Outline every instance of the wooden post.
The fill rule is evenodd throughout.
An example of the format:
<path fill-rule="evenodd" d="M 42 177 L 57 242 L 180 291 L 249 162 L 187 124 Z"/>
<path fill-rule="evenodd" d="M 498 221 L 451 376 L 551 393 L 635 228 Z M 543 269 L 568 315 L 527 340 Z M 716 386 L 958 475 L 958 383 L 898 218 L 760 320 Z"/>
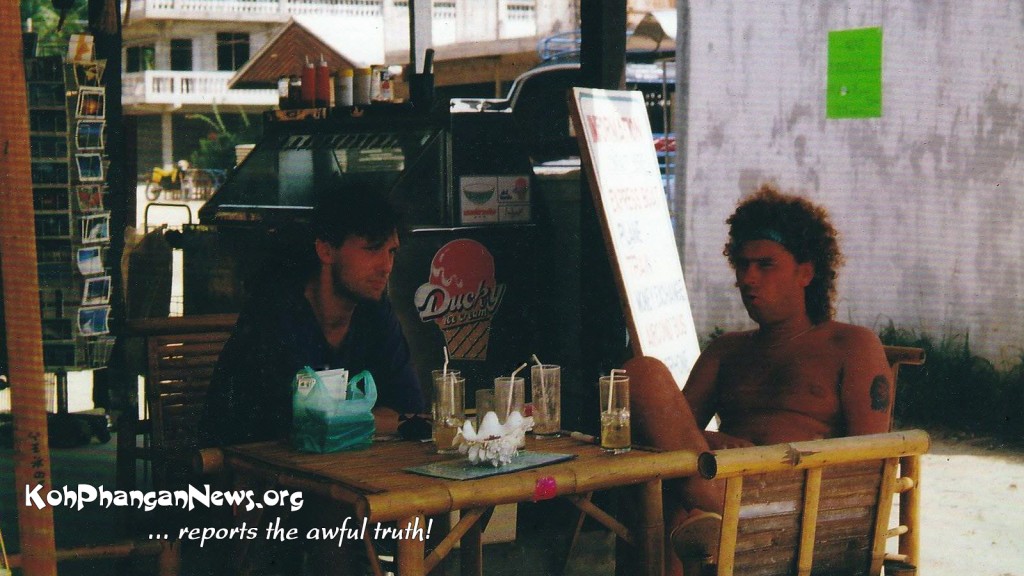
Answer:
<path fill-rule="evenodd" d="M 900 458 L 900 476 L 910 478 L 913 482 L 913 488 L 900 494 L 899 515 L 899 524 L 908 527 L 909 531 L 899 537 L 899 553 L 907 556 L 907 562 L 915 566 L 919 565 L 920 555 L 920 521 L 919 514 L 921 498 L 920 485 L 920 455 L 915 455 Z"/>
<path fill-rule="evenodd" d="M 662 483 L 659 479 L 639 485 L 639 490 L 641 498 L 641 517 L 637 533 L 634 539 L 640 551 L 641 560 L 647 571 L 647 576 L 661 576 L 664 566 L 665 542 L 665 531 L 662 502 Z"/>
<path fill-rule="evenodd" d="M 803 512 L 801 518 L 801 537 L 799 545 L 798 562 L 798 576 L 810 576 L 812 568 L 815 537 L 821 489 L 822 468 L 813 468 L 806 471 L 803 504 Z"/>
<path fill-rule="evenodd" d="M 24 494 L 27 488 L 43 485 L 42 492 L 50 491 L 52 482 L 48 440 L 34 219 L 32 197 L 28 115 L 19 2 L 12 0 L 0 0 L 0 70 L 4 71 L 2 83 L 4 101 L 0 111 L 0 223 L 0 258 L 9 364 L 9 377 L 14 428 L 15 494 Z M 43 576 L 56 574 L 56 552 L 51 507 L 17 506 L 24 573 Z"/>
<path fill-rule="evenodd" d="M 462 576 L 482 576 L 483 570 L 482 535 L 485 523 L 482 521 L 474 521 L 462 537 L 460 543 L 460 568 Z M 493 511 L 492 507 L 489 511 Z"/>
<path fill-rule="evenodd" d="M 415 537 L 404 538 L 398 539 L 397 556 L 398 572 L 403 575 L 420 576 L 425 575 L 425 545 L 423 540 Z M 418 526 L 425 529 L 425 518 L 422 514 L 399 520 L 396 524 L 397 529 L 404 531 L 407 526 Z"/>
<path fill-rule="evenodd" d="M 739 512 L 742 498 L 743 484 L 743 476 L 730 477 L 726 482 L 726 486 L 718 560 L 718 576 L 732 576 L 734 568 L 737 539 L 737 532 L 739 521 Z"/>

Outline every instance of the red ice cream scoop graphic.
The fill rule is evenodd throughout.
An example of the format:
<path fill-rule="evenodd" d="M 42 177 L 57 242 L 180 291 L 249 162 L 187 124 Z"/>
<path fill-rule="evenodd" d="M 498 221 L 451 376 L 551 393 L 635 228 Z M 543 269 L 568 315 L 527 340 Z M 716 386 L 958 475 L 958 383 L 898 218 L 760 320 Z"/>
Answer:
<path fill-rule="evenodd" d="M 423 322 L 434 321 L 444 334 L 450 357 L 457 359 L 482 360 L 486 358 L 492 317 L 501 303 L 506 286 L 496 282 L 494 260 L 487 248 L 478 242 L 468 239 L 458 239 L 445 244 L 434 256 L 431 263 L 429 281 L 418 288 L 413 299 Z"/>

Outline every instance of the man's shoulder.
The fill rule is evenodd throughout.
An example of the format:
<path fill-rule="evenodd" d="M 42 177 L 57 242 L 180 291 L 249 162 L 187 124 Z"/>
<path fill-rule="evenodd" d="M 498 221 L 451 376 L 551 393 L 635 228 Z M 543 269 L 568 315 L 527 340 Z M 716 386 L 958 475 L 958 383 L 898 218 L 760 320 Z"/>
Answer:
<path fill-rule="evenodd" d="M 824 334 L 832 344 L 843 348 L 854 347 L 860 348 L 865 346 L 876 347 L 881 347 L 881 343 L 878 337 L 873 331 L 866 327 L 834 321 L 827 321 L 821 325 Z"/>
<path fill-rule="evenodd" d="M 739 331 L 727 332 L 719 335 L 709 342 L 703 353 L 710 355 L 722 355 L 739 350 L 745 349 L 750 343 L 755 330 Z"/>

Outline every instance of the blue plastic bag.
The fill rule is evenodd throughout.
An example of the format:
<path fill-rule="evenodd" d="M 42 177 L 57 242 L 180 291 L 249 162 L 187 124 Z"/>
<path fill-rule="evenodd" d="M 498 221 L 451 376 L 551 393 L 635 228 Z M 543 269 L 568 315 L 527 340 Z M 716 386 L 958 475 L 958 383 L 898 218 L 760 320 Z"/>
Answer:
<path fill-rule="evenodd" d="M 342 400 L 332 395 L 318 374 L 307 366 L 298 372 L 293 382 L 293 405 L 292 444 L 295 449 L 305 452 L 324 453 L 360 449 L 370 446 L 375 430 L 375 422 L 372 411 L 377 399 L 377 390 L 371 374 L 366 370 L 349 379 L 346 398 Z"/>

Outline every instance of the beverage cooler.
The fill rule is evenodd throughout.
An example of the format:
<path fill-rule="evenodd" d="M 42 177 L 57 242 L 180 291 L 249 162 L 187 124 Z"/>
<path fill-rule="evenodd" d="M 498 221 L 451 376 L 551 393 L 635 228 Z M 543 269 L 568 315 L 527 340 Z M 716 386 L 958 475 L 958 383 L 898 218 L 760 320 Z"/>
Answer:
<path fill-rule="evenodd" d="M 429 393 L 430 371 L 444 364 L 443 346 L 448 346 L 451 369 L 460 369 L 467 378 L 466 397 L 471 405 L 475 389 L 492 386 L 494 376 L 506 375 L 535 354 L 545 362 L 563 364 L 563 382 L 572 378 L 576 343 L 565 323 L 578 296 L 571 250 L 565 246 L 566 229 L 554 227 L 559 208 L 577 219 L 577 208 L 569 203 L 552 209 L 539 200 L 530 159 L 513 124 L 510 110 L 486 110 L 454 100 L 450 109 L 426 114 L 404 104 L 376 104 L 360 109 L 316 110 L 313 117 L 300 117 L 312 111 L 268 111 L 264 138 L 199 213 L 201 223 L 184 229 L 185 314 L 238 311 L 245 296 L 261 282 L 274 281 L 259 272 L 283 253 L 306 249 L 297 241 L 319 195 L 329 193 L 334 185 L 369 184 L 392 199 L 404 212 L 407 225 L 388 291 L 408 338 L 425 391 Z"/>

